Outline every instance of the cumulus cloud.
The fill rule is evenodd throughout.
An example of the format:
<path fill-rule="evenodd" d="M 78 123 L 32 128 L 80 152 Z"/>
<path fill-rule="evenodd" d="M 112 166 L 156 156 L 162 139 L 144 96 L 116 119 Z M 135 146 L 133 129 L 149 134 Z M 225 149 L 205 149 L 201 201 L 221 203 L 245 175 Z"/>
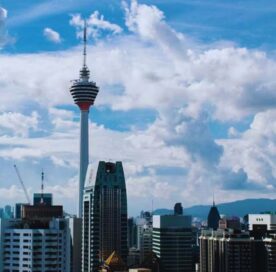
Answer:
<path fill-rule="evenodd" d="M 46 27 L 48 28 L 44 28 L 43 33 L 44 37 L 48 40 L 54 43 L 61 43 L 62 40 L 60 34 L 54 30 L 50 28 Z"/>
<path fill-rule="evenodd" d="M 5 188 L 0 188 L 0 192 L 2 196 L 2 199 L 6 201 L 15 200 L 22 200 L 22 202 L 25 202 L 27 200 L 23 198 L 25 197 L 23 189 L 20 189 L 18 186 L 14 185 L 9 186 L 11 187 Z"/>
<path fill-rule="evenodd" d="M 18 112 L 5 112 L 0 115 L 0 135 L 6 134 L 8 132 L 12 132 L 13 135 L 15 135 L 27 137 L 29 134 L 30 129 L 31 130 L 35 130 L 34 131 L 38 129 L 39 116 L 37 112 L 33 111 L 30 117 L 22 114 Z"/>
<path fill-rule="evenodd" d="M 157 118 L 143 129 L 132 127 L 127 131 L 120 131 L 109 129 L 99 124 L 91 123 L 91 160 L 96 168 L 98 160 L 123 160 L 125 167 L 129 194 L 136 198 L 143 195 L 155 198 L 162 195 L 163 203 L 173 203 L 176 199 L 183 200 L 185 205 L 203 202 L 211 202 L 213 188 L 218 191 L 221 200 L 268 194 L 271 197 L 275 191 L 276 182 L 275 147 L 275 108 L 276 102 L 275 87 L 276 60 L 262 51 L 236 47 L 228 44 L 219 46 L 196 43 L 190 38 L 176 31 L 166 22 L 165 15 L 156 7 L 132 1 L 129 5 L 125 3 L 126 27 L 132 32 L 115 36 L 107 42 L 105 40 L 88 47 L 88 66 L 91 66 L 93 78 L 101 88 L 94 106 L 124 111 L 127 118 L 129 110 L 138 109 L 155 111 Z M 79 115 L 63 106 L 73 103 L 69 93 L 70 80 L 77 77 L 78 69 L 81 65 L 80 48 L 74 48 L 65 52 L 20 55 L 10 56 L 1 55 L 0 78 L 1 111 L 6 112 L 15 107 L 22 108 L 31 102 L 38 108 L 38 112 L 46 112 L 47 134 L 29 137 L 31 131 L 37 128 L 37 124 L 29 123 L 26 128 L 18 125 L 20 133 L 0 137 L 0 157 L 4 160 L 24 160 L 37 161 L 47 158 L 54 166 L 65 172 L 72 168 L 76 176 L 78 164 Z M 99 36 L 101 31 L 109 31 L 113 33 L 122 33 L 119 27 L 114 26 L 97 12 L 92 14 L 88 21 L 91 35 Z M 228 127 L 228 134 L 217 140 L 211 128 L 215 124 L 219 129 L 222 125 Z M 84 26 L 80 14 L 72 17 L 71 24 L 80 29 Z M 176 169 L 181 169 L 177 175 L 165 175 L 160 169 Z M 14 131 L 7 122 L 3 122 L 3 129 Z M 240 129 L 238 125 L 245 121 L 251 126 Z M 7 97 L 6 92 L 14 94 Z"/>
<path fill-rule="evenodd" d="M 186 53 L 184 49 L 186 48 L 185 45 L 188 41 L 185 36 L 181 33 L 177 32 L 167 24 L 165 20 L 165 16 L 163 12 L 155 6 L 151 6 L 144 4 L 139 4 L 137 0 L 132 0 L 129 5 L 124 0 L 123 4 L 125 11 L 126 16 L 125 23 L 129 30 L 139 35 L 142 39 L 156 43 L 164 49 L 169 56 L 179 58 L 183 58 Z"/>
<path fill-rule="evenodd" d="M 87 32 L 88 36 L 92 36 L 94 38 L 99 38 L 102 32 L 107 32 L 112 34 L 113 35 L 121 33 L 123 31 L 121 27 L 118 25 L 105 20 L 103 15 L 98 12 L 100 11 L 94 11 L 89 17 L 86 21 L 87 25 Z M 84 20 L 79 13 L 74 15 L 73 14 L 70 23 L 71 25 L 77 28 L 77 35 L 78 37 L 82 37 L 82 33 L 84 24 Z"/>
<path fill-rule="evenodd" d="M 219 141 L 224 147 L 225 152 L 220 165 L 230 165 L 234 171 L 241 169 L 245 171 L 251 181 L 251 187 L 258 186 L 270 190 L 275 189 L 276 183 L 276 172 L 275 155 L 276 147 L 275 143 L 276 137 L 276 125 L 275 121 L 276 113 L 275 109 L 257 113 L 254 118 L 249 128 L 233 139 L 224 139 Z"/>
<path fill-rule="evenodd" d="M 59 184 L 51 186 L 47 185 L 45 188 L 46 191 L 53 194 L 53 195 L 57 197 L 59 201 L 62 200 L 67 199 L 71 200 L 73 199 L 77 199 L 78 195 L 78 176 L 77 178 L 76 176 L 72 178 L 64 184 Z"/>

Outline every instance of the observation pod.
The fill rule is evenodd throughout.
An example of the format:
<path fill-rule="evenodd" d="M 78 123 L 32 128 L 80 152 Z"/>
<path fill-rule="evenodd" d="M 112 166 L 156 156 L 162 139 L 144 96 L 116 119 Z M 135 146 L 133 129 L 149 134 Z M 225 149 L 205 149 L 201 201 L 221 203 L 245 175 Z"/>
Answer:
<path fill-rule="evenodd" d="M 85 65 L 80 72 L 80 78 L 79 80 L 75 80 L 73 84 L 70 89 L 70 92 L 73 98 L 74 102 L 78 105 L 81 110 L 85 110 L 88 111 L 91 105 L 93 105 L 99 91 L 99 88 L 97 87 L 95 82 L 91 81 L 89 81 L 89 75 L 90 73 L 88 69 Z"/>

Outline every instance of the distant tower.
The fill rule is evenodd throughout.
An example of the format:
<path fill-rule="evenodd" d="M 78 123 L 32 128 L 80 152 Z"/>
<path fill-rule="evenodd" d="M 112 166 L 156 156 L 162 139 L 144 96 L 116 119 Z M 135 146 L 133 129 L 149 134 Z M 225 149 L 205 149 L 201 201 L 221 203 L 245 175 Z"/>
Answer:
<path fill-rule="evenodd" d="M 181 203 L 176 203 L 174 207 L 174 215 L 183 215 L 183 208 Z"/>
<path fill-rule="evenodd" d="M 220 215 L 218 210 L 215 204 L 214 198 L 213 200 L 213 205 L 210 210 L 208 216 L 208 228 L 210 228 L 214 230 L 218 230 L 217 229 L 219 225 Z"/>
<path fill-rule="evenodd" d="M 118 162 L 114 163 L 101 161 L 100 160 L 95 181 L 91 173 L 92 167 L 88 167 L 85 186 L 83 206 L 82 231 L 82 272 L 92 272 L 97 271 L 99 265 L 105 261 L 114 250 L 120 256 L 125 263 L 127 262 L 127 255 L 128 251 L 127 244 L 127 199 L 125 179 L 122 163 Z"/>
<path fill-rule="evenodd" d="M 79 181 L 79 217 L 82 217 L 82 205 L 84 185 L 86 173 L 89 161 L 89 138 L 88 125 L 89 109 L 91 105 L 93 105 L 99 90 L 95 82 L 89 81 L 89 77 L 90 73 L 88 68 L 86 64 L 86 45 L 87 41 L 86 28 L 86 24 L 85 22 L 83 40 L 84 44 L 83 53 L 83 66 L 80 72 L 80 78 L 74 82 L 70 89 L 70 92 L 74 100 L 75 104 L 78 105 L 81 112 L 80 140 L 80 158 Z"/>

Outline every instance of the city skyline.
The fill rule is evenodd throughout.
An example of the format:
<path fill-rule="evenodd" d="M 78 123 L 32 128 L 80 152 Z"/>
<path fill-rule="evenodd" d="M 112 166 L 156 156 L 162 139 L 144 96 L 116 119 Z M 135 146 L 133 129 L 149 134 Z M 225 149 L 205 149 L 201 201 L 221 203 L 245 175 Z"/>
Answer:
<path fill-rule="evenodd" d="M 276 66 L 274 51 L 276 41 L 272 34 L 274 19 L 270 19 L 276 6 L 271 2 L 271 9 L 260 7 L 258 3 L 246 10 L 247 6 L 239 1 L 221 4 L 216 1 L 173 1 L 173 7 L 162 1 L 103 1 L 99 4 L 88 1 L 69 1 L 66 6 L 59 1 L 31 1 L 19 5 L 14 0 L 0 2 L 0 43 L 2 48 L 0 58 L 2 64 L 0 68 L 1 101 L 0 106 L 0 162 L 2 166 L 0 178 L 1 207 L 6 203 L 24 202 L 25 198 L 13 168 L 14 161 L 19 166 L 26 186 L 30 193 L 39 192 L 41 167 L 45 170 L 45 192 L 53 193 L 57 204 L 63 203 L 66 211 L 77 213 L 77 203 L 72 202 L 78 195 L 79 114 L 73 103 L 68 90 L 82 63 L 81 35 L 84 17 L 87 19 L 89 40 L 87 65 L 91 73 L 91 77 L 101 89 L 90 117 L 90 159 L 95 173 L 99 160 L 123 161 L 128 192 L 129 215 L 137 214 L 140 209 L 150 209 L 153 201 L 155 207 L 170 207 L 177 200 L 188 206 L 195 204 L 211 204 L 214 191 L 216 196 L 216 203 L 246 198 L 261 197 L 275 198 L 276 187 L 275 142 L 275 89 L 274 73 Z M 226 19 L 219 25 L 221 17 Z M 257 27 L 249 26 L 253 22 Z M 267 21 L 262 18 L 266 15 Z"/>

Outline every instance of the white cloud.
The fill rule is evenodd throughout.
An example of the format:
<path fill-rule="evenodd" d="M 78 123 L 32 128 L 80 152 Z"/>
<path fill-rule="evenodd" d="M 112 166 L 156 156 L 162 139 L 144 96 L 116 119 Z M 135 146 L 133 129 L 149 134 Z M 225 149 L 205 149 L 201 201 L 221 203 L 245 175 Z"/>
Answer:
<path fill-rule="evenodd" d="M 225 151 L 221 161 L 221 165 L 230 167 L 234 170 L 243 169 L 248 174 L 248 179 L 252 181 L 251 186 L 258 186 L 269 189 L 276 188 L 276 165 L 275 161 L 276 157 L 275 155 L 276 147 L 275 143 L 276 141 L 276 123 L 275 121 L 276 113 L 275 109 L 257 113 L 249 128 L 238 136 L 233 139 L 224 139 L 219 141 L 224 147 Z"/>
<path fill-rule="evenodd" d="M 118 34 L 122 32 L 122 28 L 118 25 L 110 22 L 104 19 L 104 16 L 102 15 L 97 11 L 96 11 L 90 15 L 86 22 L 87 22 L 87 33 L 89 37 L 90 35 L 94 38 L 99 38 L 100 34 L 104 31 L 109 32 L 114 35 L 114 34 Z M 71 25 L 77 28 L 77 33 L 78 37 L 82 37 L 82 33 L 84 24 L 84 18 L 83 20 L 80 14 L 74 14 L 76 15 L 72 15 L 70 22 Z"/>
<path fill-rule="evenodd" d="M 58 198 L 58 202 L 59 201 L 66 199 L 72 200 L 73 199 L 77 199 L 78 195 L 78 177 L 74 177 L 64 184 L 60 184 L 52 186 L 46 186 L 44 190 L 50 193 L 51 193 Z"/>
<path fill-rule="evenodd" d="M 5 112 L 0 115 L 0 134 L 11 131 L 14 135 L 17 135 L 26 137 L 30 134 L 29 133 L 30 130 L 34 130 L 34 131 L 38 129 L 39 116 L 37 112 L 33 111 L 30 117 L 22 114 L 18 112 Z"/>
<path fill-rule="evenodd" d="M 12 200 L 18 200 L 20 202 L 26 202 L 25 196 L 22 188 L 21 190 L 18 186 L 14 185 L 9 186 L 11 187 L 5 188 L 0 188 L 1 200 L 9 201 Z"/>
<path fill-rule="evenodd" d="M 7 10 L 1 7 L 0 8 L 0 22 L 4 22 L 6 19 L 8 14 Z"/>
<path fill-rule="evenodd" d="M 136 177 L 134 178 L 132 177 L 127 180 L 128 194 L 130 198 L 134 197 L 145 198 L 154 198 L 167 200 L 171 198 L 172 194 L 176 192 L 179 189 L 174 185 L 170 184 L 167 182 L 158 181 L 158 177 L 157 177 L 153 175 L 151 176 Z"/>
<path fill-rule="evenodd" d="M 60 34 L 52 29 L 50 28 L 44 28 L 43 33 L 43 34 L 47 40 L 48 40 L 54 43 L 61 43 L 62 40 Z"/>
<path fill-rule="evenodd" d="M 276 60 L 260 50 L 252 50 L 226 45 L 208 45 L 196 43 L 167 24 L 163 13 L 154 6 L 142 5 L 133 0 L 130 6 L 125 5 L 126 15 L 126 25 L 132 33 L 114 36 L 112 40 L 105 40 L 88 47 L 88 64 L 91 69 L 92 78 L 101 87 L 95 106 L 102 106 L 117 110 L 125 111 L 128 119 L 128 110 L 139 109 L 149 109 L 156 112 L 157 118 L 144 129 L 133 128 L 128 131 L 115 131 L 91 122 L 91 160 L 96 168 L 98 160 L 123 160 L 125 167 L 129 194 L 136 198 L 140 195 L 154 198 L 163 197 L 159 204 L 183 200 L 184 205 L 203 202 L 211 202 L 212 188 L 217 190 L 221 200 L 243 196 L 262 195 L 269 187 L 272 192 L 276 186 L 275 165 L 274 126 L 276 98 L 274 91 L 275 87 Z M 78 70 L 81 66 L 81 48 L 74 48 L 65 52 L 45 53 L 41 54 L 1 55 L 0 78 L 1 111 L 5 112 L 15 108 L 21 109 L 32 103 L 42 112 L 47 112 L 46 120 L 48 133 L 34 137 L 29 137 L 30 133 L 38 125 L 31 122 L 26 126 L 18 123 L 20 133 L 12 136 L 4 135 L 0 137 L 0 145 L 5 146 L 0 151 L 0 157 L 4 160 L 27 160 L 34 161 L 47 159 L 64 173 L 71 167 L 77 175 L 79 127 L 77 114 L 59 107 L 74 103 L 69 93 L 70 80 L 77 77 Z M 102 30 L 120 34 L 120 29 L 107 21 L 98 13 L 93 13 L 88 26 L 98 35 Z M 215 123 L 218 127 L 222 124 L 229 127 L 229 139 L 216 140 L 210 130 L 210 126 Z M 240 133 L 237 123 L 255 117 L 249 129 Z M 81 16 L 73 16 L 70 23 L 80 28 L 84 25 Z M 4 122 L 5 128 L 15 131 L 16 121 L 10 125 Z M 63 193 L 64 197 L 69 196 L 71 191 Z M 57 193 L 61 188 L 59 182 L 56 188 Z"/>

